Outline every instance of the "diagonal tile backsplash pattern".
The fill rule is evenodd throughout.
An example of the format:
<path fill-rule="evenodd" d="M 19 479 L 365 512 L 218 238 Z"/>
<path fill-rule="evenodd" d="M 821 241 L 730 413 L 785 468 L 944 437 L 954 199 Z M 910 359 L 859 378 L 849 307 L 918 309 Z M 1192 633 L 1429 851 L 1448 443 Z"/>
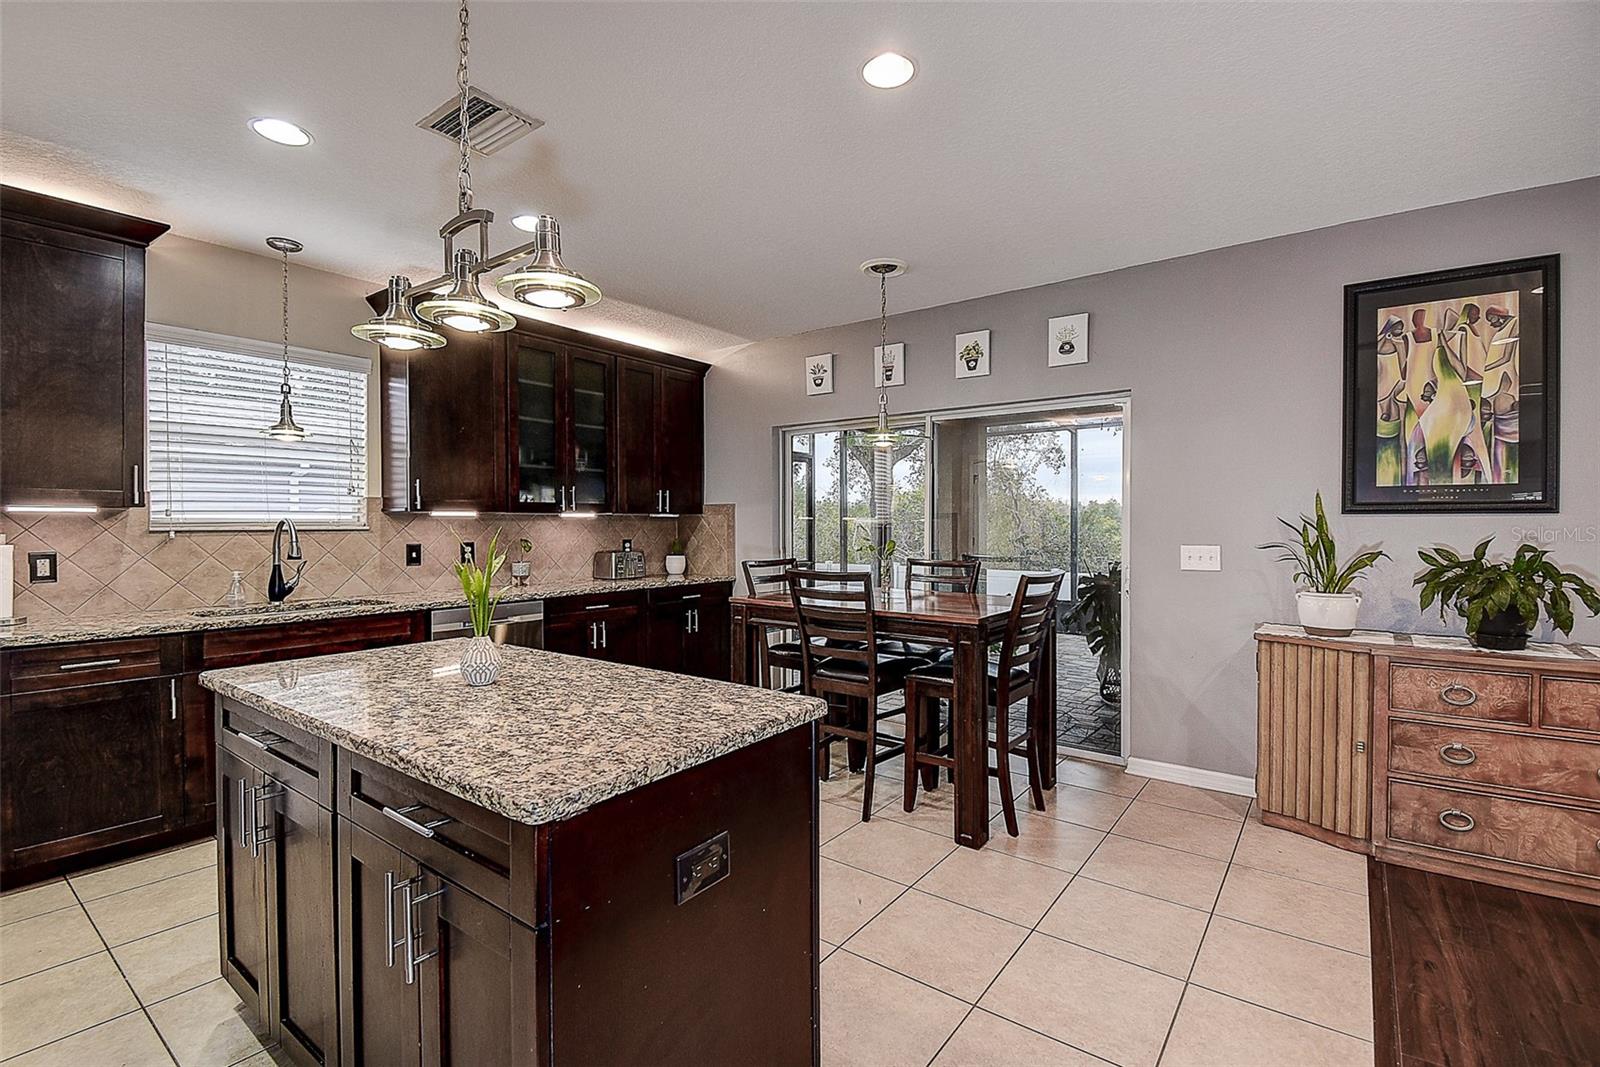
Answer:
<path fill-rule="evenodd" d="M 663 574 L 666 549 L 675 536 L 685 540 L 690 574 L 733 574 L 733 505 L 707 505 L 703 515 L 662 518 L 611 515 L 577 522 L 552 516 L 497 515 L 470 519 L 443 519 L 425 515 L 387 515 L 376 498 L 368 500 L 368 531 L 305 531 L 300 536 L 307 565 L 295 599 L 458 588 L 452 568 L 462 541 L 474 541 L 481 556 L 497 531 L 511 561 L 523 557 L 516 540 L 526 537 L 534 546 L 526 555 L 534 580 L 589 577 L 594 553 L 630 538 L 646 555 L 648 573 Z M 250 601 L 264 601 L 272 544 L 271 531 L 181 533 L 150 532 L 145 509 L 93 515 L 0 515 L 0 532 L 17 550 L 15 613 L 40 621 L 164 609 L 185 609 L 222 603 L 233 571 L 242 571 Z M 57 552 L 58 580 L 52 583 L 27 583 L 26 554 L 40 551 Z M 422 545 L 422 566 L 404 566 L 406 544 Z"/>

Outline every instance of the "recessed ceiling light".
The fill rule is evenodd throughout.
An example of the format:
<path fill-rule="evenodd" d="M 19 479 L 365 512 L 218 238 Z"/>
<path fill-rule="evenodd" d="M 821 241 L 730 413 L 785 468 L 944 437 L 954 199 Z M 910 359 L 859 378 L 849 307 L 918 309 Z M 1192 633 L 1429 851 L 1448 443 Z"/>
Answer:
<path fill-rule="evenodd" d="M 527 232 L 536 232 L 538 225 L 538 215 L 534 214 L 520 214 L 513 217 L 511 221 L 513 226 Z"/>
<path fill-rule="evenodd" d="M 286 146 L 305 146 L 312 142 L 312 137 L 304 128 L 286 120 L 268 117 L 258 117 L 251 120 L 248 124 L 252 130 L 267 139 Z"/>
<path fill-rule="evenodd" d="M 906 84 L 914 76 L 915 68 L 911 60 L 900 54 L 893 52 L 885 52 L 874 57 L 865 63 L 861 72 L 863 79 L 871 86 L 883 89 L 892 89 Z"/>

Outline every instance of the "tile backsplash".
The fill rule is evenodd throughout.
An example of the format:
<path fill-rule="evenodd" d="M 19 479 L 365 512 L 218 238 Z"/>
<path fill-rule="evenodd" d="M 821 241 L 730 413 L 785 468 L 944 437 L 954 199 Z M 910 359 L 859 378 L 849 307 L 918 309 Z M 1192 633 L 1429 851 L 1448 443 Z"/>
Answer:
<path fill-rule="evenodd" d="M 589 577 L 593 553 L 630 539 L 645 553 L 649 574 L 663 574 L 666 549 L 674 536 L 684 538 L 690 574 L 733 574 L 733 505 L 707 505 L 703 515 L 662 518 L 605 515 L 593 520 L 566 520 L 553 516 L 492 515 L 473 519 L 447 519 L 421 515 L 386 515 L 376 497 L 368 501 L 368 531 L 306 531 L 299 535 L 307 565 L 295 599 L 459 588 L 451 566 L 458 558 L 460 541 L 474 541 L 481 558 L 496 531 L 511 561 L 522 558 L 516 540 L 529 539 L 533 581 Z M 271 531 L 187 533 L 150 532 L 145 509 L 95 515 L 11 514 L 0 517 L 0 533 L 18 549 L 14 613 L 43 621 L 171 608 L 182 609 L 222 603 L 233 571 L 242 571 L 250 600 L 264 602 L 272 539 Z M 26 554 L 49 550 L 58 554 L 58 579 L 51 583 L 27 583 Z M 422 545 L 422 565 L 405 567 L 405 548 L 410 542 Z"/>

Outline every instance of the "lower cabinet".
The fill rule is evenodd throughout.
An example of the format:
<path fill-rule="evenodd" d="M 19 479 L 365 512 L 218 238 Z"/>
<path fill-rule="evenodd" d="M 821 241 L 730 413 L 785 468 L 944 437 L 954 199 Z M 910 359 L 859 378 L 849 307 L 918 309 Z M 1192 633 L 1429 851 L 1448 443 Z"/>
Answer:
<path fill-rule="evenodd" d="M 650 594 L 650 622 L 647 665 L 659 669 L 725 681 L 730 677 L 731 667 L 729 647 L 730 625 L 728 590 L 727 586 L 697 586 L 652 590 Z"/>
<path fill-rule="evenodd" d="M 722 680 L 730 678 L 729 640 L 731 583 L 675 585 L 657 589 L 554 599 L 546 603 L 545 644 L 546 650 Z"/>
<path fill-rule="evenodd" d="M 563 598 L 546 603 L 545 646 L 547 650 L 619 663 L 644 664 L 647 621 L 645 596 L 637 591 L 625 593 Z"/>

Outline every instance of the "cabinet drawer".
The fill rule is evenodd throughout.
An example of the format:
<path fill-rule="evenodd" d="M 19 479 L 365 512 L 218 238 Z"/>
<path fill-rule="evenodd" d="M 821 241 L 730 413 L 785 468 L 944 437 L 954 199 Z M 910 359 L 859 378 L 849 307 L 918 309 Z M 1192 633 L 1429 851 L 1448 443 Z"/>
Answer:
<path fill-rule="evenodd" d="M 1393 720 L 1390 727 L 1388 767 L 1391 772 L 1450 778 L 1466 783 L 1489 784 L 1600 802 L 1600 744 L 1535 735 Z"/>
<path fill-rule="evenodd" d="M 1600 680 L 1548 677 L 1542 678 L 1540 725 L 1567 730 L 1576 730 L 1600 734 Z"/>
<path fill-rule="evenodd" d="M 579 596 L 563 597 L 546 601 L 546 612 L 547 620 L 594 616 L 602 612 L 613 613 L 623 613 L 641 610 L 645 604 L 645 594 L 640 591 L 620 591 L 612 593 L 605 592 Z"/>
<path fill-rule="evenodd" d="M 151 637 L 27 648 L 11 652 L 7 655 L 7 671 L 11 693 L 35 692 L 86 685 L 155 677 L 178 670 L 178 642 Z"/>
<path fill-rule="evenodd" d="M 204 669 L 210 669 L 359 650 L 420 641 L 423 637 L 422 617 L 415 613 L 366 616 L 229 630 L 205 631 L 200 639 Z"/>
<path fill-rule="evenodd" d="M 1590 810 L 1391 780 L 1389 784 L 1388 835 L 1391 839 L 1519 864 L 1600 878 L 1600 811 Z"/>
<path fill-rule="evenodd" d="M 708 602 L 726 601 L 731 596 L 731 583 L 708 584 L 652 589 L 648 595 L 650 604 L 654 607 L 694 606 Z"/>
<path fill-rule="evenodd" d="M 1392 709 L 1531 725 L 1531 675 L 1520 673 L 1479 671 L 1449 666 L 1395 663 L 1391 668 L 1389 702 Z"/>
<path fill-rule="evenodd" d="M 333 761 L 331 743 L 277 719 L 258 713 L 231 700 L 223 700 L 216 733 L 219 747 L 326 808 L 332 809 L 332 785 Z"/>

